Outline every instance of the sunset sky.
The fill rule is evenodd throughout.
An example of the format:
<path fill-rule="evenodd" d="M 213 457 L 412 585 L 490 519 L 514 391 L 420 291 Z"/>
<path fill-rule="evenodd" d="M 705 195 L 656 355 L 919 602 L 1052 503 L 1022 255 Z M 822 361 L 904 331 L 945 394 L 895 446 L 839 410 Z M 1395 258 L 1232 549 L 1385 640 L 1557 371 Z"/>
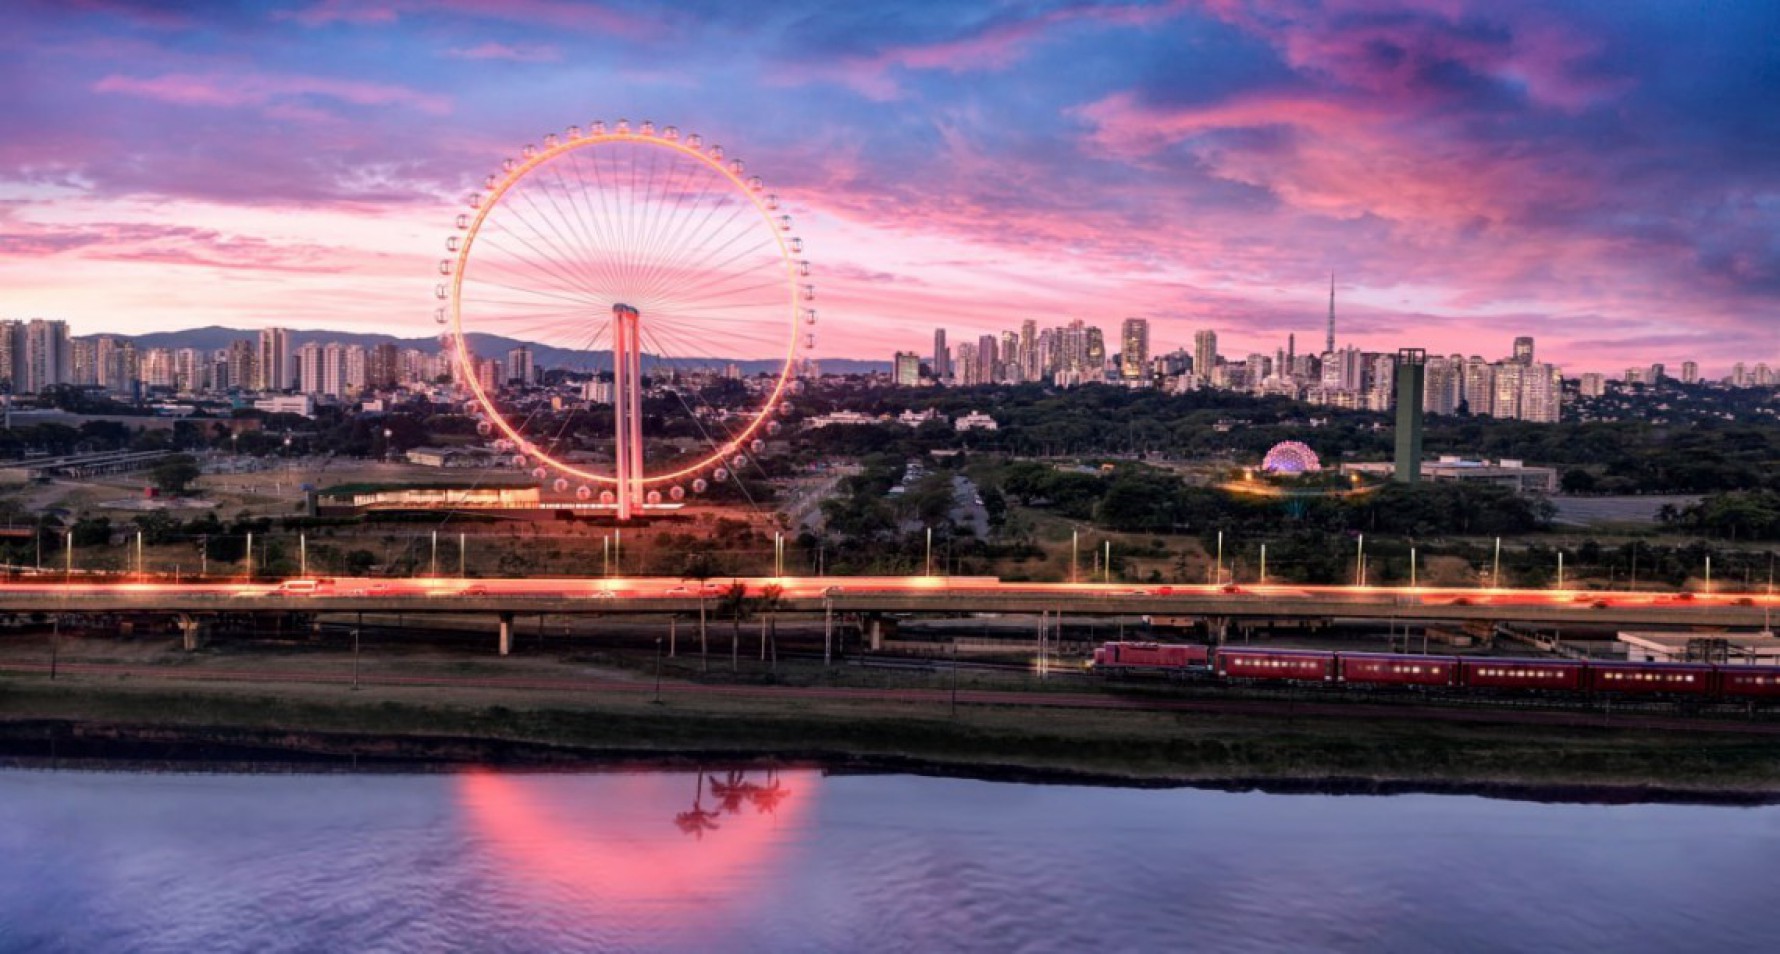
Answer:
<path fill-rule="evenodd" d="M 1780 362 L 1780 3 L 1750 2 L 1465 0 L 967 4 L 962 2 L 572 3 L 555 0 L 300 0 L 283 4 L 12 0 L 0 53 L 0 317 L 66 318 L 78 334 L 152 331 L 210 324 L 432 333 L 434 267 L 467 192 L 524 144 L 593 119 L 669 122 L 723 144 L 787 197 L 814 266 L 823 323 L 815 356 L 886 359 L 896 349 L 928 351 L 935 325 L 959 340 L 1037 317 L 1043 326 L 1082 317 L 1115 333 L 1124 316 L 1151 317 L 1153 349 L 1190 348 L 1193 329 L 1216 328 L 1225 354 L 1321 343 L 1329 272 L 1337 274 L 1341 342 L 1501 357 L 1520 333 L 1572 373 L 1694 358 L 1717 376 L 1734 360 Z"/>

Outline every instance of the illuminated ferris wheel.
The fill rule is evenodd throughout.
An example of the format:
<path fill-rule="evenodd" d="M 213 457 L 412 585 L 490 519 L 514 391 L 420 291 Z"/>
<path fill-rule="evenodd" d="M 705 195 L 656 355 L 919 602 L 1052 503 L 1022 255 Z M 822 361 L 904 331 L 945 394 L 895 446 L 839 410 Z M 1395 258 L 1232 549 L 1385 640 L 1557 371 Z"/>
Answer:
<path fill-rule="evenodd" d="M 554 492 L 612 507 L 620 520 L 726 480 L 760 454 L 793 374 L 797 351 L 814 345 L 809 266 L 778 197 L 722 148 L 674 128 L 619 121 L 547 136 L 486 178 L 447 242 L 436 319 L 445 326 L 469 409 L 511 465 L 525 469 Z M 577 352 L 586 368 L 611 371 L 610 464 L 570 413 L 537 395 L 517 399 L 481 373 L 467 337 L 476 332 Z M 741 394 L 715 404 L 697 383 L 728 358 L 769 356 L 777 370 Z M 655 382 L 646 411 L 644 380 L 652 372 Z"/>

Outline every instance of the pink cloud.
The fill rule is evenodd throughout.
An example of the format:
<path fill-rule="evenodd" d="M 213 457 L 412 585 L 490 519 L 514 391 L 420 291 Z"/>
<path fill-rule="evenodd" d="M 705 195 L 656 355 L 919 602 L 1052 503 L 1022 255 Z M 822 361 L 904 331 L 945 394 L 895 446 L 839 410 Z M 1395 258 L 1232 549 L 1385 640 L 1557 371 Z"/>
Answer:
<path fill-rule="evenodd" d="M 561 59 L 561 51 L 552 46 L 539 44 L 522 44 L 516 45 L 490 41 L 471 47 L 449 49 L 446 54 L 454 58 L 474 60 L 506 60 L 524 62 L 553 62 Z"/>
<path fill-rule="evenodd" d="M 262 106 L 296 97 L 322 97 L 361 106 L 407 106 L 432 114 L 449 113 L 451 106 L 449 98 L 392 85 L 291 74 L 268 74 L 170 73 L 152 77 L 106 76 L 93 85 L 94 92 L 128 95 L 181 105 L 227 107 Z"/>
<path fill-rule="evenodd" d="M 448 14 L 477 19 L 495 20 L 583 32 L 635 36 L 659 32 L 660 21 L 612 9 L 603 5 L 572 0 L 383 0 L 379 2 L 358 2 L 354 0 L 322 0 L 311 7 L 289 14 L 287 18 L 306 26 L 319 27 L 342 23 L 367 26 L 392 24 L 405 16 Z"/>
<path fill-rule="evenodd" d="M 321 0 L 311 6 L 297 11 L 283 11 L 275 14 L 276 18 L 289 20 L 310 27 L 320 27 L 340 23 L 359 25 L 381 25 L 395 22 L 398 18 L 397 12 L 392 4 L 359 0 Z"/>
<path fill-rule="evenodd" d="M 302 242 L 279 242 L 260 237 L 225 233 L 215 229 L 127 222 L 98 222 L 67 226 L 21 221 L 14 208 L 0 215 L 0 259 L 39 259 L 69 254 L 96 261 L 136 261 L 237 270 L 334 274 L 357 270 L 365 263 L 365 252 Z"/>

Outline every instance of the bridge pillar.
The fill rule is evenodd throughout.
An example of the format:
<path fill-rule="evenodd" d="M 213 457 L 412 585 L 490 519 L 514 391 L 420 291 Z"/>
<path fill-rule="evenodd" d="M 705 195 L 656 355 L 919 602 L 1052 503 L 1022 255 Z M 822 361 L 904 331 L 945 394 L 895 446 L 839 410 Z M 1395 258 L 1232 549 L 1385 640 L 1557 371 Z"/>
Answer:
<path fill-rule="evenodd" d="M 879 614 L 868 614 L 863 621 L 867 644 L 872 651 L 882 651 L 884 638 L 894 638 L 896 631 L 896 622 Z"/>
<path fill-rule="evenodd" d="M 180 614 L 177 618 L 182 637 L 182 644 L 184 651 L 191 652 L 198 650 L 205 628 L 204 620 L 185 614 Z"/>
<path fill-rule="evenodd" d="M 511 651 L 514 617 L 513 613 L 502 613 L 499 617 L 498 651 L 500 656 L 508 656 Z"/>
<path fill-rule="evenodd" d="M 1227 642 L 1230 623 L 1229 617 L 1206 617 L 1208 640 L 1214 647 L 1223 645 Z"/>

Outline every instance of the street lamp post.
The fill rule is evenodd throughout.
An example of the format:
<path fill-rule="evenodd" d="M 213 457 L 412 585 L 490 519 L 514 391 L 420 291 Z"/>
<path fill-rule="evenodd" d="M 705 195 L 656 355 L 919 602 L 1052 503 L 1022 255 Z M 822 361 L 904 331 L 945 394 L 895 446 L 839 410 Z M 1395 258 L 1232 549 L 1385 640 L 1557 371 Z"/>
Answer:
<path fill-rule="evenodd" d="M 1266 564 L 1267 550 L 1266 545 L 1264 542 L 1260 547 L 1259 574 L 1258 584 L 1266 585 Z"/>
<path fill-rule="evenodd" d="M 1711 555 L 1705 557 L 1705 591 L 1709 596 L 1712 590 L 1711 569 Z"/>
<path fill-rule="evenodd" d="M 1564 553 L 1560 550 L 1557 554 L 1557 588 L 1560 590 L 1564 589 Z"/>
<path fill-rule="evenodd" d="M 460 579 L 467 578 L 467 533 L 460 532 L 460 537 L 459 541 L 460 547 L 460 558 L 459 575 Z"/>
<path fill-rule="evenodd" d="M 1491 588 L 1500 589 L 1500 568 L 1501 546 L 1501 538 L 1496 536 L 1494 544 L 1494 557 Z"/>
<path fill-rule="evenodd" d="M 306 534 L 299 533 L 299 577 L 307 577 Z"/>
<path fill-rule="evenodd" d="M 1356 557 L 1356 567 L 1355 582 L 1356 586 L 1364 586 L 1364 533 L 1358 535 Z"/>
<path fill-rule="evenodd" d="M 253 533 L 250 531 L 246 533 L 246 550 L 245 554 L 246 566 L 246 576 L 249 583 L 254 579 L 253 560 Z"/>
<path fill-rule="evenodd" d="M 1079 536 L 1079 530 L 1072 530 L 1072 534 L 1071 538 L 1072 542 L 1070 569 L 1070 582 L 1075 584 L 1078 580 Z"/>
<path fill-rule="evenodd" d="M 1411 547 L 1410 552 L 1409 564 L 1410 584 L 1411 589 L 1417 588 L 1417 551 L 1415 547 Z"/>
<path fill-rule="evenodd" d="M 1214 585 L 1221 586 L 1223 582 L 1222 577 L 1223 543 L 1223 531 L 1219 530 L 1217 534 L 1216 555 L 1214 577 Z"/>
<path fill-rule="evenodd" d="M 925 576 L 932 577 L 932 527 L 927 527 L 926 531 Z"/>
<path fill-rule="evenodd" d="M 435 530 L 430 533 L 431 539 L 431 555 L 429 576 L 432 578 L 438 578 L 438 532 Z"/>
<path fill-rule="evenodd" d="M 1110 540 L 1105 542 L 1104 553 L 1104 582 L 1110 583 L 1111 577 Z"/>

